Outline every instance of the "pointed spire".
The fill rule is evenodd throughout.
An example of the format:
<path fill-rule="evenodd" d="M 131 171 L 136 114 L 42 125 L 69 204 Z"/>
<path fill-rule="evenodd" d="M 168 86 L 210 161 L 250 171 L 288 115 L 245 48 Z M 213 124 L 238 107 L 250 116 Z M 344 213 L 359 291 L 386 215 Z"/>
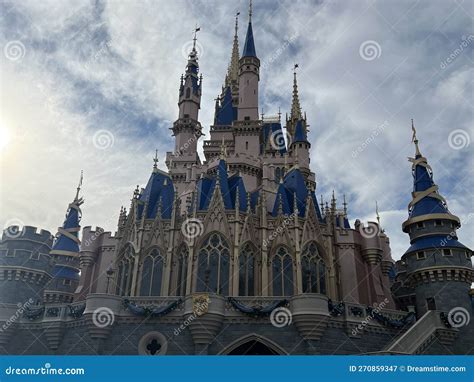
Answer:
<path fill-rule="evenodd" d="M 294 65 L 293 73 L 294 77 L 293 82 L 293 94 L 291 110 L 290 117 L 291 120 L 294 121 L 302 119 L 301 109 L 300 104 L 298 90 L 297 78 L 297 74 L 296 69 L 300 66 L 297 64 Z"/>
<path fill-rule="evenodd" d="M 79 193 L 81 189 L 83 181 L 83 170 L 81 170 L 80 180 L 79 181 L 77 189 L 75 198 L 74 200 L 75 202 L 80 200 L 83 198 L 79 198 Z"/>
<path fill-rule="evenodd" d="M 412 137 L 412 142 L 415 143 L 416 151 L 416 158 L 418 158 L 422 156 L 419 149 L 418 142 L 419 142 L 416 135 L 416 130 L 414 126 L 414 121 L 415 120 L 411 119 L 412 124 L 411 128 L 412 127 L 413 136 Z"/>
<path fill-rule="evenodd" d="M 231 59 L 226 78 L 226 86 L 233 84 L 238 84 L 239 62 L 239 52 L 238 29 L 238 17 L 240 14 L 240 12 L 237 12 L 235 18 L 235 30 L 232 49 Z"/>
<path fill-rule="evenodd" d="M 346 196 L 347 195 L 343 194 L 343 204 L 344 216 L 347 217 L 347 207 Z"/>
<path fill-rule="evenodd" d="M 252 25 L 251 16 L 252 18 L 252 1 L 250 0 L 249 7 L 249 20 L 247 32 L 243 51 L 242 57 L 257 57 L 254 42 L 253 32 Z"/>

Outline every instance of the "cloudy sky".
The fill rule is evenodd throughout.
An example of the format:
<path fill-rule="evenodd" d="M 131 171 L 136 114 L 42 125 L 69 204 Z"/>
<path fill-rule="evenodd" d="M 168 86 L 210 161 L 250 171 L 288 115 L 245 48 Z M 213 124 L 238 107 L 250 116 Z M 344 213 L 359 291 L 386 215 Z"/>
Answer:
<path fill-rule="evenodd" d="M 220 90 L 230 57 L 235 11 L 241 11 L 239 36 L 242 48 L 247 20 L 247 1 L 71 1 L 15 1 L 0 2 L 0 61 L 1 65 L 0 174 L 1 185 L 0 226 L 17 223 L 41 227 L 55 232 L 75 191 L 81 168 L 84 172 L 83 224 L 115 230 L 120 205 L 129 206 L 134 186 L 145 184 L 152 168 L 154 151 L 158 149 L 162 169 L 166 151 L 173 151 L 173 142 L 169 128 L 176 118 L 179 78 L 184 69 L 195 23 L 201 27 L 198 43 L 201 71 L 204 77 L 200 119 L 207 132 L 213 119 L 214 99 Z M 262 63 L 260 87 L 260 106 L 269 115 L 288 111 L 291 99 L 293 63 L 298 62 L 301 103 L 310 124 L 311 165 L 318 182 L 317 193 L 328 199 L 333 188 L 340 203 L 344 192 L 349 203 L 350 219 L 374 220 L 377 199 L 383 225 L 391 238 L 393 257 L 397 260 L 409 245 L 407 236 L 401 232 L 401 224 L 405 220 L 412 187 L 411 166 L 406 157 L 415 154 L 411 139 L 410 119 L 414 117 L 421 149 L 434 170 L 435 179 L 450 208 L 464 223 L 458 235 L 464 244 L 474 248 L 473 171 L 473 1 L 327 1 L 254 0 L 253 24 L 257 53 Z"/>

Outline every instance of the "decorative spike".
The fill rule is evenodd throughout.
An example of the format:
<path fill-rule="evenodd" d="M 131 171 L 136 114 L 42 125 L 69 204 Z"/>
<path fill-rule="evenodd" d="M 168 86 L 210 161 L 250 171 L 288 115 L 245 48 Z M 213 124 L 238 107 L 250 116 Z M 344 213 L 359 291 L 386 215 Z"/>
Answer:
<path fill-rule="evenodd" d="M 283 213 L 282 196 L 280 192 L 279 196 L 278 205 L 278 215 L 282 215 Z"/>
<path fill-rule="evenodd" d="M 157 165 L 159 160 L 158 159 L 158 150 L 156 149 L 155 153 L 155 157 L 153 158 L 154 166 L 153 164 L 153 169 L 156 170 L 158 169 L 158 166 Z"/>
<path fill-rule="evenodd" d="M 378 203 L 379 202 L 375 201 L 376 215 L 377 221 L 380 227 L 380 217 L 378 207 Z"/>
<path fill-rule="evenodd" d="M 343 202 L 344 214 L 346 218 L 347 216 L 347 207 L 346 196 L 347 195 L 343 194 Z"/>
<path fill-rule="evenodd" d="M 296 64 L 295 63 L 293 72 L 294 76 L 293 83 L 293 94 L 290 118 L 293 122 L 301 119 L 302 118 L 301 114 L 301 110 L 298 91 L 297 76 L 296 70 L 299 66 L 300 65 Z"/>
<path fill-rule="evenodd" d="M 420 157 L 422 156 L 419 149 L 418 142 L 419 142 L 416 135 L 416 130 L 414 126 L 414 121 L 415 120 L 411 119 L 412 124 L 411 128 L 412 127 L 413 136 L 412 137 L 412 142 L 415 143 L 416 153 L 416 157 Z"/>

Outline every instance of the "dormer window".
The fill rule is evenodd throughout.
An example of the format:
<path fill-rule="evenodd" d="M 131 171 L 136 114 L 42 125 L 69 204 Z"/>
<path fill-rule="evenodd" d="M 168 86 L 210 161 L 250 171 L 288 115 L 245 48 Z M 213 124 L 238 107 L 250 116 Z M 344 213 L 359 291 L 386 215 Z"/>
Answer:
<path fill-rule="evenodd" d="M 425 226 L 424 227 L 424 222 L 418 222 L 417 224 L 417 228 L 424 228 Z"/>
<path fill-rule="evenodd" d="M 416 253 L 417 257 L 417 261 L 418 260 L 426 259 L 426 256 L 424 251 L 420 251 Z"/>
<path fill-rule="evenodd" d="M 443 256 L 448 257 L 452 257 L 453 255 L 451 249 L 443 249 Z"/>
<path fill-rule="evenodd" d="M 443 224 L 444 223 L 440 220 L 436 220 L 435 222 L 435 226 L 442 226 Z"/>
<path fill-rule="evenodd" d="M 465 255 L 468 260 L 470 260 L 471 256 L 469 251 L 465 251 Z"/>

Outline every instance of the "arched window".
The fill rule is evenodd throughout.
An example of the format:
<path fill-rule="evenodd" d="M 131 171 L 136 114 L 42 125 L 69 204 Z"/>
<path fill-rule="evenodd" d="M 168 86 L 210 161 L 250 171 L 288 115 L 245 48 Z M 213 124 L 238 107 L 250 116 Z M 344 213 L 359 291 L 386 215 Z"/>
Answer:
<path fill-rule="evenodd" d="M 281 175 L 281 171 L 279 167 L 276 167 L 275 170 L 275 182 L 278 183 L 280 182 Z"/>
<path fill-rule="evenodd" d="M 293 282 L 293 261 L 290 255 L 285 247 L 279 247 L 272 259 L 272 278 L 273 296 L 289 296 L 293 295 L 294 291 Z"/>
<path fill-rule="evenodd" d="M 176 277 L 176 286 L 174 290 L 176 296 L 184 296 L 186 293 L 187 276 L 188 262 L 188 249 L 186 245 L 182 245 L 178 250 L 174 261 L 172 270 L 173 272 L 173 277 Z"/>
<path fill-rule="evenodd" d="M 186 90 L 186 97 L 187 99 L 190 98 L 190 91 L 192 90 L 188 87 Z"/>
<path fill-rule="evenodd" d="M 323 259 L 318 250 L 316 243 L 310 242 L 303 251 L 301 259 L 303 287 L 303 293 L 317 293 L 326 294 L 326 267 Z"/>
<path fill-rule="evenodd" d="M 140 295 L 143 296 L 161 296 L 161 289 L 163 274 L 164 260 L 160 253 L 158 249 L 154 249 L 150 254 L 146 256 L 144 260 L 142 265 L 141 272 Z"/>
<path fill-rule="evenodd" d="M 255 296 L 255 254 L 253 248 L 249 242 L 241 248 L 239 258 L 239 296 Z"/>
<path fill-rule="evenodd" d="M 202 245 L 198 255 L 197 290 L 199 292 L 213 292 L 224 295 L 228 295 L 229 291 L 229 246 L 223 236 L 217 233 L 213 233 L 209 237 Z"/>
<path fill-rule="evenodd" d="M 118 272 L 116 288 L 116 295 L 129 296 L 131 295 L 132 281 L 132 277 L 134 258 L 134 251 L 132 247 L 128 246 L 125 250 L 118 264 Z"/>

